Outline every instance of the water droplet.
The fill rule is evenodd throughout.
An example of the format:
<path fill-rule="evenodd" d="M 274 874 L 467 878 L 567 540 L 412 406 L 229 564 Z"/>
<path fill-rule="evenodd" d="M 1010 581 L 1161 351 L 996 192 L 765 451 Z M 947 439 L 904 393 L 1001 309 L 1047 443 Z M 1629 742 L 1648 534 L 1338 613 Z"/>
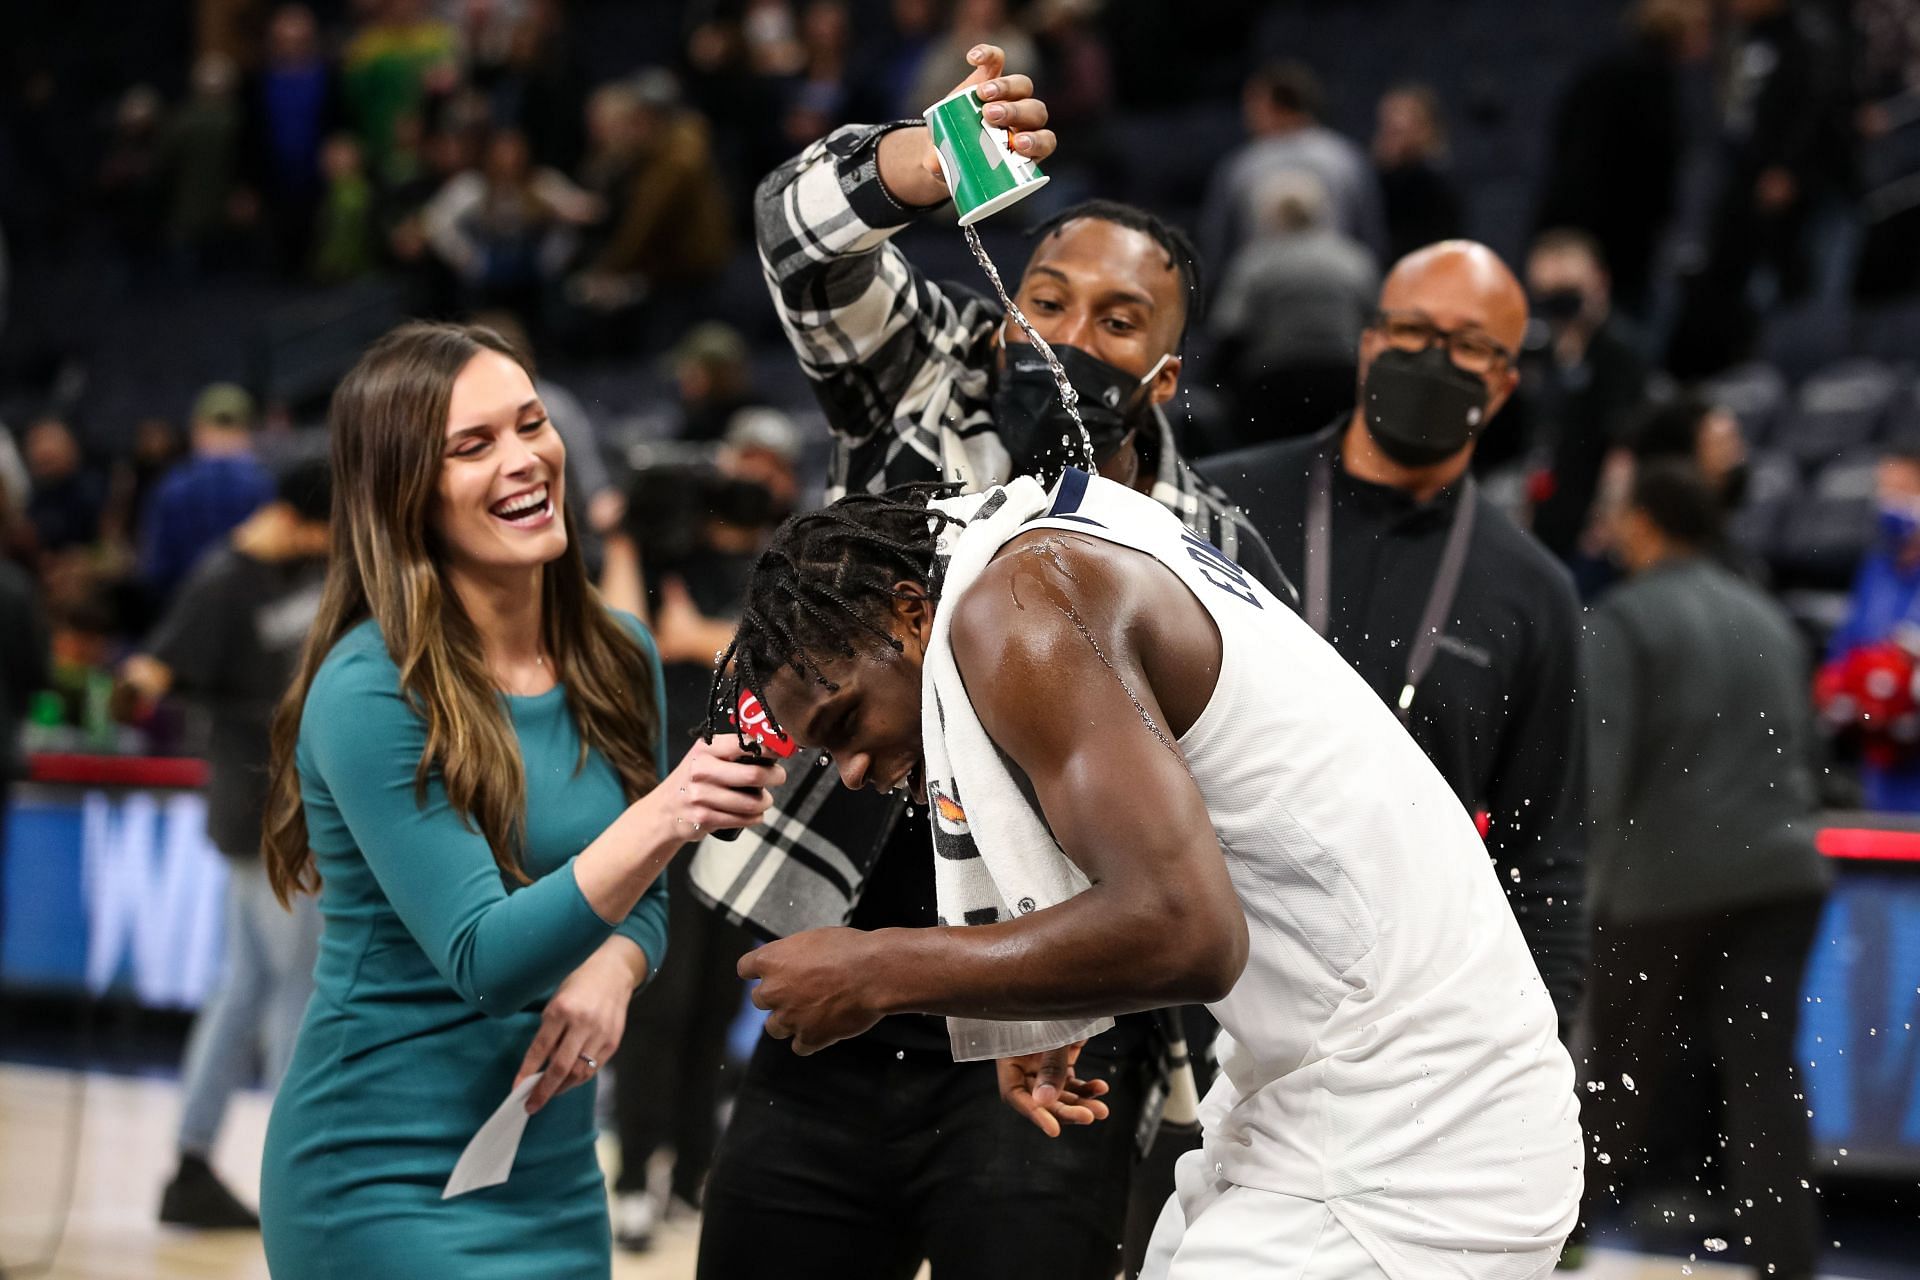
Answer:
<path fill-rule="evenodd" d="M 1727 1241 L 1717 1237 L 1704 1239 L 1704 1247 L 1710 1252 L 1724 1252 L 1728 1247 Z"/>
<path fill-rule="evenodd" d="M 1624 1087 L 1630 1091 L 1637 1091 L 1635 1083 L 1631 1075 L 1622 1072 L 1621 1081 Z"/>
<path fill-rule="evenodd" d="M 1008 295 L 999 272 L 982 245 L 976 227 L 968 226 L 962 231 L 973 255 L 990 281 L 1006 312 L 1021 329 L 1048 365 L 1059 393 L 1061 402 L 1078 431 L 1081 464 L 1090 472 L 1096 468 L 1091 439 L 1077 409 L 1079 397 L 1064 368 L 1048 344 L 1035 330 L 1027 317 Z M 1062 436 L 1062 445 L 1071 451 L 1073 443 L 1068 436 Z"/>
<path fill-rule="evenodd" d="M 1601 1152 L 1596 1156 L 1598 1163 L 1604 1165 L 1610 1165 L 1612 1158 L 1609 1153 Z"/>

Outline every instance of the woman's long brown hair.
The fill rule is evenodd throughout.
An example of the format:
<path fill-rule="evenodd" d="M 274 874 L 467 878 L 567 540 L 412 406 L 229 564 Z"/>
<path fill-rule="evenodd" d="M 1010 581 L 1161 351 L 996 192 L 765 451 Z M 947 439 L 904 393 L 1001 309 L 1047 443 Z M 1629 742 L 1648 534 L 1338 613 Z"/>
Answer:
<path fill-rule="evenodd" d="M 269 881 L 282 904 L 321 885 L 309 838 L 295 756 L 304 704 L 316 675 L 338 640 L 368 616 L 375 620 L 398 671 L 402 695 L 427 724 L 427 742 L 414 776 L 418 797 L 437 774 L 456 814 L 486 837 L 504 877 L 523 885 L 526 785 L 518 743 L 503 699 L 486 664 L 480 635 L 448 583 L 430 518 L 442 462 L 453 381 L 481 350 L 500 351 L 533 373 L 527 359 L 491 330 L 437 323 L 409 323 L 386 335 L 365 353 L 334 394 L 329 415 L 334 489 L 329 568 L 322 602 L 294 681 L 277 710 L 272 730 L 271 785 L 263 846 Z M 662 709 L 655 705 L 652 667 L 638 642 L 600 602 L 584 567 L 571 514 L 566 514 L 567 550 L 542 573 L 543 636 L 581 739 L 580 763 L 596 748 L 616 769 L 630 802 L 658 781 L 657 738 Z"/>

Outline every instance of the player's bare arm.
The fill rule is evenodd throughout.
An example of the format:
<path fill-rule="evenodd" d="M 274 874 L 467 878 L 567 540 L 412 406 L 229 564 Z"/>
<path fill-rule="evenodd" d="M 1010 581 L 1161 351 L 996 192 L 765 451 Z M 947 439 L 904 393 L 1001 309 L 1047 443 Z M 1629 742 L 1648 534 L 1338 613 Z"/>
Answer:
<path fill-rule="evenodd" d="M 1164 568 L 1131 551 L 1051 531 L 1015 538 L 954 608 L 953 652 L 983 726 L 1027 780 L 1061 848 L 1089 878 L 1092 887 L 1066 903 L 1002 924 L 961 928 L 817 931 L 771 944 L 743 960 L 741 973 L 762 978 L 755 1002 L 772 1011 L 768 1029 L 806 1052 L 860 1032 L 881 1016 L 901 1012 L 1021 1019 L 1110 1014 L 1220 999 L 1246 963 L 1247 931 L 1208 814 L 1175 743 L 1206 703 L 1219 665 L 1219 635 L 1204 609 Z"/>

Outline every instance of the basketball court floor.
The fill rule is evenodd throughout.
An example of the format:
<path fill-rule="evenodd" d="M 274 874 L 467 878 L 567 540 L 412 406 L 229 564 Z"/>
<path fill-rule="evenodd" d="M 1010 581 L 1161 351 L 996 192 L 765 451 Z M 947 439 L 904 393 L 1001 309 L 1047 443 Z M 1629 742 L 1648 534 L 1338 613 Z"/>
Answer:
<path fill-rule="evenodd" d="M 171 1171 L 179 1092 L 173 1080 L 0 1064 L 0 1279 L 37 1274 L 59 1280 L 269 1280 L 257 1233 L 185 1233 L 159 1226 L 153 1217 L 160 1190 Z M 250 1092 L 235 1100 L 213 1162 L 241 1198 L 256 1203 L 258 1158 L 268 1113 L 268 1099 Z M 1751 1274 L 1744 1269 L 1714 1264 L 1704 1253 L 1696 1258 L 1653 1258 L 1599 1249 L 1578 1276 L 1582 1280 L 1731 1280 Z M 647 1255 L 615 1255 L 613 1280 L 692 1280 L 699 1224 L 688 1220 L 667 1223 Z M 43 1261 L 69 1180 L 67 1158 L 76 1148 L 78 1164 L 67 1231 L 49 1270 L 35 1270 L 33 1264 Z"/>

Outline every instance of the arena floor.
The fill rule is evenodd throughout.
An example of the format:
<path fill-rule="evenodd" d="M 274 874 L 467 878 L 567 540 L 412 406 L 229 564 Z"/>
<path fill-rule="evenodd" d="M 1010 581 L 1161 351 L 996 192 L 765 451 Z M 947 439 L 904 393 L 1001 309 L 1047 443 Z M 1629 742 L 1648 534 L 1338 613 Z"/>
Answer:
<path fill-rule="evenodd" d="M 175 1081 L 0 1065 L 0 1275 L 45 1275 L 57 1280 L 268 1280 L 258 1237 L 251 1233 L 189 1233 L 159 1227 L 153 1217 L 160 1189 L 171 1171 L 179 1095 Z M 269 1109 L 265 1095 L 247 1094 L 236 1100 L 214 1162 L 242 1199 L 257 1199 L 257 1161 Z M 1742 1269 L 1677 1258 L 1651 1258 L 1601 1249 L 1578 1275 L 1583 1280 L 1729 1280 L 1751 1274 Z M 691 1280 L 699 1225 L 683 1220 L 664 1227 L 652 1252 L 639 1256 L 615 1254 L 614 1280 Z M 75 1196 L 66 1236 L 50 1271 L 29 1270 L 46 1253 L 48 1224 L 56 1217 L 65 1182 L 67 1139 L 77 1105 L 82 1122 Z"/>
<path fill-rule="evenodd" d="M 0 1266 L 20 1268 L 45 1256 L 47 1226 L 57 1213 L 70 1122 L 84 1089 L 84 1116 L 75 1199 L 66 1239 L 48 1276 L 58 1280 L 267 1280 L 268 1273 L 257 1233 L 189 1233 L 159 1226 L 154 1216 L 160 1190 L 171 1171 L 173 1137 L 178 1115 L 178 1087 L 174 1080 L 86 1073 L 0 1065 Z M 235 1099 L 213 1162 L 241 1199 L 257 1203 L 258 1160 L 268 1115 L 268 1098 L 249 1092 Z M 690 1220 L 665 1226 L 652 1252 L 642 1256 L 615 1255 L 614 1280 L 680 1280 L 693 1276 L 698 1226 Z"/>

